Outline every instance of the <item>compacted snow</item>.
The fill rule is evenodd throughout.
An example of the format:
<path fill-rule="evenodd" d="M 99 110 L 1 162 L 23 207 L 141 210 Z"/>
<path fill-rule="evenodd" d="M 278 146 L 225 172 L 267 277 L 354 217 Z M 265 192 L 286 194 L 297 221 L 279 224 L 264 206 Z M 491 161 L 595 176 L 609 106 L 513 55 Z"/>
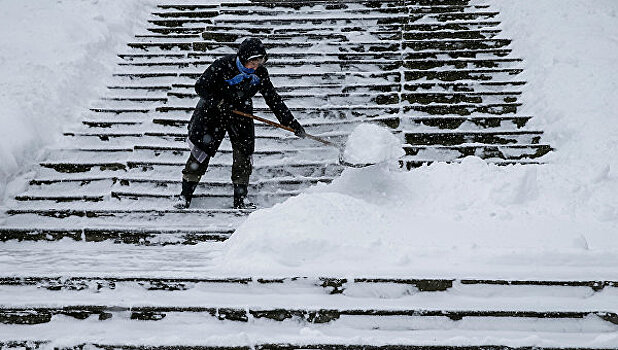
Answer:
<path fill-rule="evenodd" d="M 138 26 L 142 26 L 151 9 L 151 0 L 86 0 L 40 1 L 0 0 L 0 92 L 0 205 L 4 200 L 7 183 L 19 173 L 28 170 L 43 153 L 45 146 L 55 143 L 62 135 L 62 130 L 76 123 L 88 109 L 90 103 L 105 91 L 104 79 L 109 78 L 116 63 L 116 55 L 132 37 Z"/>
<path fill-rule="evenodd" d="M 265 274 L 382 274 L 386 271 L 410 276 L 419 271 L 439 273 L 451 270 L 485 272 L 483 268 L 518 268 L 518 277 L 535 276 L 568 278 L 571 270 L 589 278 L 617 278 L 618 236 L 618 166 L 617 79 L 616 54 L 618 50 L 618 4 L 613 0 L 560 0 L 520 1 L 500 0 L 491 3 L 500 11 L 505 38 L 514 38 L 514 53 L 526 59 L 523 115 L 535 115 L 528 127 L 546 131 L 542 139 L 556 148 L 543 166 L 494 166 L 472 157 L 456 165 L 438 163 L 408 172 L 398 169 L 390 151 L 390 137 L 361 128 L 349 141 L 349 150 L 372 152 L 359 155 L 382 163 L 363 169 L 348 169 L 330 185 L 320 185 L 273 208 L 257 211 L 238 229 L 212 263 L 220 273 Z M 75 122 L 105 87 L 104 78 L 109 77 L 117 54 L 150 11 L 145 0 L 26 2 L 14 0 L 0 0 L 0 42 L 0 197 L 6 192 L 6 183 L 34 163 L 43 148 L 60 137 L 62 128 Z M 378 147 L 363 149 L 363 144 Z"/>
<path fill-rule="evenodd" d="M 557 150 L 544 159 L 548 164 L 540 166 L 493 166 L 473 156 L 456 165 L 435 164 L 408 172 L 401 171 L 387 163 L 364 169 L 348 169 L 330 185 L 316 186 L 310 191 L 272 208 L 253 213 L 226 244 L 227 249 L 218 261 L 222 269 L 248 273 L 309 272 L 363 274 L 432 271 L 426 262 L 439 263 L 433 270 L 467 270 L 462 265 L 470 264 L 477 274 L 500 266 L 507 272 L 510 266 L 525 266 L 530 273 L 541 270 L 551 273 L 570 268 L 574 272 L 585 261 L 595 261 L 598 267 L 590 266 L 589 272 L 605 270 L 605 277 L 618 278 L 618 267 L 603 263 L 618 253 L 618 127 L 616 112 L 618 108 L 618 76 L 615 62 L 618 51 L 618 4 L 614 1 L 545 0 L 541 1 L 498 1 L 495 7 L 501 11 L 505 37 L 513 38 L 515 54 L 524 58 L 527 84 L 523 95 L 524 107 L 520 114 L 536 116 L 529 127 L 545 130 L 544 140 Z"/>
<path fill-rule="evenodd" d="M 401 147 L 401 140 L 395 136 L 387 129 L 371 124 L 361 124 L 352 132 L 347 141 L 344 153 L 344 157 L 347 162 L 358 164 L 374 164 L 396 159 L 406 154 Z"/>

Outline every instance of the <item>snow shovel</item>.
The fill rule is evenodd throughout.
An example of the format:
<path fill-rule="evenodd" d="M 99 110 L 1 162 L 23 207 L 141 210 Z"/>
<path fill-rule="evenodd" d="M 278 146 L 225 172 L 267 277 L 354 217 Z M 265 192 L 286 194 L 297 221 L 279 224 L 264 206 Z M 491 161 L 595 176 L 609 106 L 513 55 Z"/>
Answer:
<path fill-rule="evenodd" d="M 308 138 L 329 146 L 336 147 L 339 151 L 339 164 L 344 166 L 357 168 L 361 168 L 374 165 L 375 164 L 369 163 L 353 163 L 349 162 L 344 159 L 345 146 L 337 144 L 319 137 L 315 136 L 305 133 L 304 138 Z M 242 112 L 236 110 L 232 110 L 232 112 L 238 115 L 242 116 L 263 122 L 267 124 L 281 129 L 289 131 L 294 133 L 296 131 L 291 128 L 264 118 Z"/>

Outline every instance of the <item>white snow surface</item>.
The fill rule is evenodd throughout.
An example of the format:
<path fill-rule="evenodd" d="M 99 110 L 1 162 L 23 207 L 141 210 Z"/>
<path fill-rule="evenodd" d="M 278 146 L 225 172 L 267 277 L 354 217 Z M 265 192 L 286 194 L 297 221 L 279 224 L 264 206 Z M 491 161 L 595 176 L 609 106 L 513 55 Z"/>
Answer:
<path fill-rule="evenodd" d="M 74 0 L 42 1 L 0 0 L 0 112 L 0 205 L 4 200 L 8 183 L 20 173 L 28 171 L 37 160 L 43 157 L 45 147 L 54 143 L 62 136 L 62 130 L 76 123 L 88 109 L 89 104 L 105 91 L 105 79 L 110 77 L 117 60 L 116 55 L 132 37 L 138 26 L 142 26 L 154 3 L 150 0 Z"/>
<path fill-rule="evenodd" d="M 526 264 L 531 271 L 569 265 L 568 260 L 557 256 L 578 256 L 577 260 L 598 261 L 602 266 L 603 256 L 615 256 L 618 252 L 618 125 L 616 116 L 618 83 L 616 60 L 618 52 L 618 3 L 612 0 L 590 2 L 581 0 L 501 1 L 494 4 L 500 10 L 504 37 L 514 38 L 514 54 L 525 59 L 526 85 L 523 98 L 524 107 L 520 114 L 535 116 L 529 127 L 546 131 L 543 139 L 557 150 L 544 159 L 548 164 L 540 166 L 493 166 L 475 157 L 466 158 L 461 164 L 451 165 L 440 163 L 405 172 L 387 164 L 361 169 L 348 169 L 330 185 L 320 185 L 275 207 L 254 212 L 226 243 L 226 249 L 217 260 L 221 271 L 242 271 L 247 274 L 281 273 L 286 274 L 376 274 L 385 272 L 414 274 L 425 260 L 442 261 L 459 270 L 475 258 L 505 267 Z M 609 268 L 610 277 L 618 278 L 618 267 Z M 448 266 L 436 266 L 437 270 L 448 270 Z"/>
<path fill-rule="evenodd" d="M 372 124 L 361 124 L 356 127 L 347 140 L 344 153 L 344 159 L 348 162 L 356 164 L 374 164 L 384 162 L 402 157 L 405 153 L 401 146 L 401 140 L 392 134 L 388 129 Z"/>
<path fill-rule="evenodd" d="M 615 258 L 618 254 L 618 177 L 618 126 L 615 115 L 617 108 L 618 3 L 613 0 L 553 0 L 521 1 L 497 0 L 491 4 L 501 11 L 502 37 L 513 38 L 514 55 L 525 58 L 525 85 L 522 115 L 535 115 L 528 127 L 546 131 L 542 139 L 556 148 L 543 166 L 492 166 L 475 157 L 456 165 L 436 164 L 405 173 L 389 163 L 363 169 L 348 169 L 330 185 L 320 185 L 273 208 L 257 211 L 241 226 L 213 261 L 208 260 L 208 273 L 310 275 L 348 274 L 363 275 L 406 274 L 456 271 L 476 271 L 477 276 L 489 271 L 507 279 L 498 269 L 517 271 L 516 277 L 534 276 L 568 278 L 570 269 L 578 271 L 577 278 L 592 276 L 588 272 L 600 271 L 603 279 L 618 278 Z M 73 125 L 86 111 L 91 100 L 101 95 L 119 52 L 148 14 L 150 0 L 94 0 L 34 1 L 0 0 L 0 151 L 0 202 L 6 191 L 8 182 L 20 172 L 28 171 L 47 145 L 54 143 L 65 126 Z"/>

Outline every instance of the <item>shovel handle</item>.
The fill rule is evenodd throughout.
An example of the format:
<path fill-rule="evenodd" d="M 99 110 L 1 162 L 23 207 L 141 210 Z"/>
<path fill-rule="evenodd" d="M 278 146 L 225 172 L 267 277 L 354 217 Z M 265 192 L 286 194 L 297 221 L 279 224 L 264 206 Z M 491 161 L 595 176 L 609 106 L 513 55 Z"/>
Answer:
<path fill-rule="evenodd" d="M 291 128 L 264 118 L 253 115 L 235 110 L 232 110 L 233 113 L 249 118 L 263 122 L 272 126 L 280 128 L 291 132 L 295 132 L 295 130 Z"/>
<path fill-rule="evenodd" d="M 242 116 L 263 122 L 269 125 L 285 130 L 295 133 L 295 130 L 291 128 L 264 118 L 253 115 L 236 110 L 232 110 L 232 112 L 238 115 Z M 340 145 L 334 143 L 319 137 L 308 134 L 305 134 L 305 137 L 323 143 L 323 144 L 335 147 L 341 149 Z"/>

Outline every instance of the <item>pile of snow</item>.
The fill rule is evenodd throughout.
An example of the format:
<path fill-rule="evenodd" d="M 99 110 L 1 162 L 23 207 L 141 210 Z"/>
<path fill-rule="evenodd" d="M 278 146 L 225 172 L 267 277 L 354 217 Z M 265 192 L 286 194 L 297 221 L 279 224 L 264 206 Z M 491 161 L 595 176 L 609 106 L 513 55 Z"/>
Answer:
<path fill-rule="evenodd" d="M 347 141 L 344 153 L 344 158 L 347 162 L 355 164 L 374 164 L 384 162 L 402 157 L 405 153 L 401 146 L 401 141 L 387 129 L 371 124 L 361 124 L 352 132 Z"/>
<path fill-rule="evenodd" d="M 55 142 L 62 134 L 63 129 L 73 124 L 86 112 L 91 101 L 102 94 L 105 88 L 104 78 L 109 78 L 117 59 L 116 55 L 132 37 L 138 26 L 143 24 L 153 5 L 151 0 L 105 0 L 24 1 L 6 0 L 0 2 L 0 83 L 0 204 L 5 196 L 6 184 L 21 171 L 29 168 L 41 154 L 45 147 Z"/>
<path fill-rule="evenodd" d="M 330 185 L 322 185 L 272 208 L 253 213 L 226 244 L 227 248 L 218 260 L 221 271 L 234 271 L 246 274 L 343 274 L 366 275 L 390 273 L 409 275 L 423 271 L 449 271 L 476 260 L 485 262 L 469 270 L 479 274 L 493 266 L 526 266 L 527 278 L 543 266 L 574 271 L 583 264 L 592 264 L 585 276 L 592 276 L 610 257 L 618 255 L 618 125 L 616 121 L 618 77 L 615 59 L 618 46 L 617 6 L 614 0 L 589 2 L 580 0 L 503 1 L 497 3 L 506 37 L 514 38 L 514 53 L 524 58 L 527 84 L 522 100 L 526 103 L 521 113 L 535 116 L 529 127 L 545 130 L 544 140 L 558 150 L 545 159 L 549 164 L 541 166 L 493 166 L 471 156 L 458 165 L 437 164 L 406 172 L 384 165 L 361 169 L 348 169 Z M 605 266 L 615 276 L 618 272 L 614 266 Z"/>

